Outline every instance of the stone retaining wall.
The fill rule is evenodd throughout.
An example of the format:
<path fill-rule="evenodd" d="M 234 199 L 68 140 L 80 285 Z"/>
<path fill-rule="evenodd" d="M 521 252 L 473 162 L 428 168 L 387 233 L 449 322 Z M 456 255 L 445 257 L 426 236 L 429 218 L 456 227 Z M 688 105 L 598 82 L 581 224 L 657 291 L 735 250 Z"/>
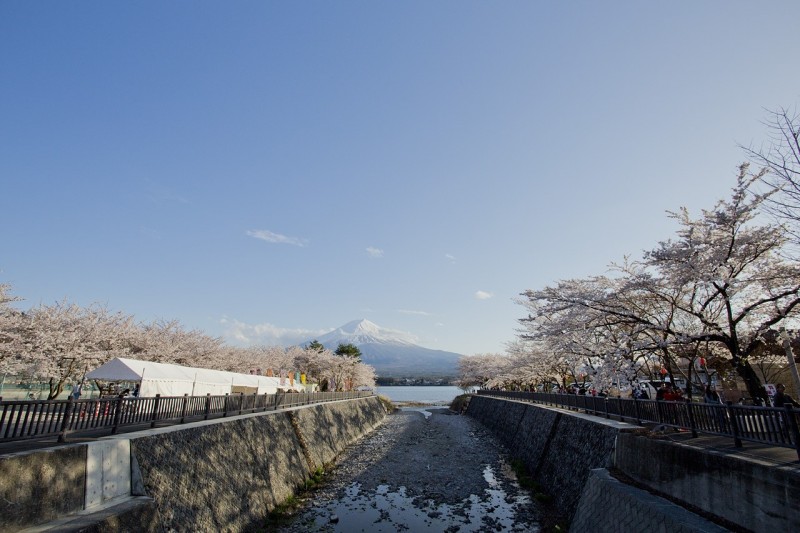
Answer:
<path fill-rule="evenodd" d="M 87 451 L 86 446 L 66 446 L 44 451 L 16 454 L 12 456 L 0 457 L 0 532 L 16 531 L 31 524 L 50 521 L 66 514 L 73 513 L 83 509 L 85 494 L 85 478 Z"/>
<path fill-rule="evenodd" d="M 377 397 L 361 400 L 329 403 L 291 409 L 266 416 L 256 415 L 245 416 L 219 424 L 213 428 L 206 426 L 132 439 L 132 455 L 137 459 L 144 493 L 155 500 L 162 527 L 179 531 L 236 531 L 244 529 L 264 519 L 269 512 L 293 494 L 315 469 L 331 461 L 348 445 L 375 427 L 385 417 L 385 410 Z"/>
<path fill-rule="evenodd" d="M 555 508 L 567 518 L 573 516 L 591 469 L 610 467 L 616 437 L 620 432 L 636 430 L 636 426 L 618 422 L 543 408 L 530 403 L 504 400 L 482 396 L 473 396 L 467 410 L 467 415 L 475 418 L 490 429 L 505 443 L 513 457 L 522 460 L 533 477 L 553 497 Z"/>
<path fill-rule="evenodd" d="M 97 501 L 109 506 L 120 500 L 119 486 L 126 485 L 125 497 L 148 496 L 149 512 L 129 509 L 130 516 L 111 516 L 102 524 L 87 527 L 85 519 L 79 529 L 89 531 L 239 531 L 257 528 L 271 510 L 291 496 L 315 469 L 331 461 L 348 445 L 374 428 L 387 413 L 377 396 L 364 399 L 341 401 L 162 428 L 105 438 L 93 445 L 104 449 L 115 442 L 130 447 L 130 457 L 95 461 L 88 460 L 87 450 L 92 444 L 74 445 L 42 451 L 0 457 L 0 532 L 14 531 L 83 511 L 86 501 Z M 109 490 L 115 494 L 103 496 Z"/>

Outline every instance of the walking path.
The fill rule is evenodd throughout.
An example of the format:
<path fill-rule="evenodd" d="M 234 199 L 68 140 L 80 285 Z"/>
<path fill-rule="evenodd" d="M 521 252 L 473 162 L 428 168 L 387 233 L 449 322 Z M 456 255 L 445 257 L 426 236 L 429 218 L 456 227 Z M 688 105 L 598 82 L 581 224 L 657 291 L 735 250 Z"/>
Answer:
<path fill-rule="evenodd" d="M 538 512 L 528 492 L 519 487 L 502 453 L 503 446 L 475 420 L 444 409 L 404 409 L 389 415 L 375 431 L 345 452 L 320 489 L 313 492 L 290 524 L 268 528 L 274 531 L 290 532 L 417 531 L 458 532 L 481 531 L 538 531 Z"/>

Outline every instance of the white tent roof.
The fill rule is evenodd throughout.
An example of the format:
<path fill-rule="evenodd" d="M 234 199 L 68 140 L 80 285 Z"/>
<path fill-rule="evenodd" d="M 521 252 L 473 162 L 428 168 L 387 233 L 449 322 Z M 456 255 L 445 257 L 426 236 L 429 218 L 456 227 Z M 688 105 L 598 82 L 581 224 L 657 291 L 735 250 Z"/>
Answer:
<path fill-rule="evenodd" d="M 86 374 L 86 378 L 114 381 L 130 381 L 137 382 L 142 380 L 145 376 L 149 379 L 163 379 L 192 380 L 193 376 L 186 373 L 189 368 L 177 365 L 122 358 L 115 358 Z"/>
<path fill-rule="evenodd" d="M 141 396 L 152 396 L 156 394 L 175 396 L 186 394 L 197 395 L 230 393 L 233 386 L 244 386 L 257 389 L 259 394 L 275 392 L 278 388 L 283 389 L 303 390 L 302 386 L 295 382 L 294 386 L 290 386 L 288 380 L 281 386 L 281 378 L 252 375 L 154 362 L 123 358 L 116 358 L 85 374 L 87 378 L 99 380 L 141 382 Z"/>

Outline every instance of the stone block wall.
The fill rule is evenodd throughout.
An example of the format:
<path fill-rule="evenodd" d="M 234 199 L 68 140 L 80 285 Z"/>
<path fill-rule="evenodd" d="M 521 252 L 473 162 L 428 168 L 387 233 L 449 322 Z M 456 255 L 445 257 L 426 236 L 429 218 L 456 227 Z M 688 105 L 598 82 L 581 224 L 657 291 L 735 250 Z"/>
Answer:
<path fill-rule="evenodd" d="M 52 520 L 64 515 L 77 512 L 83 509 L 85 494 L 86 446 L 67 446 L 43 451 L 18 453 L 0 457 L 0 532 L 17 531 L 31 524 Z"/>
<path fill-rule="evenodd" d="M 163 530 L 188 531 L 240 531 L 255 527 L 273 509 L 292 495 L 317 467 L 329 462 L 348 445 L 374 428 L 385 416 L 385 409 L 377 397 L 338 402 L 295 408 L 265 415 L 248 415 L 209 426 L 167 432 L 131 440 L 132 454 L 136 459 L 145 495 L 154 499 Z"/>
<path fill-rule="evenodd" d="M 190 531 L 239 531 L 286 499 L 306 477 L 308 469 L 299 440 L 286 413 L 280 413 L 231 419 L 222 423 L 154 434 L 131 439 L 131 452 L 137 463 L 145 495 L 154 499 L 163 530 Z"/>
<path fill-rule="evenodd" d="M 377 397 L 368 401 L 360 402 L 316 405 L 308 408 L 289 411 L 288 415 L 295 420 L 294 424 L 308 456 L 310 472 L 333 461 L 346 445 L 355 441 L 377 426 L 386 414 Z"/>
<path fill-rule="evenodd" d="M 505 400 L 475 395 L 471 400 L 466 415 L 475 418 L 497 435 L 506 445 L 513 457 L 522 460 L 533 477 L 554 500 L 555 508 L 566 517 L 571 517 L 574 513 L 591 469 L 610 466 L 616 436 L 622 431 L 633 431 L 636 426 L 575 414 L 567 414 L 525 402 Z"/>

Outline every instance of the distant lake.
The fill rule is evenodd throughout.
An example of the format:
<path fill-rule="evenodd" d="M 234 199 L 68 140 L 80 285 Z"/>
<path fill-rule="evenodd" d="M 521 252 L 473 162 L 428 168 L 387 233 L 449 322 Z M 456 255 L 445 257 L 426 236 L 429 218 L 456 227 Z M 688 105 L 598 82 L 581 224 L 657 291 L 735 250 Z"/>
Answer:
<path fill-rule="evenodd" d="M 457 396 L 464 394 L 463 390 L 455 386 L 378 386 L 376 389 L 377 394 L 386 396 L 391 400 L 397 402 L 416 402 L 426 404 L 443 404 L 447 405 Z"/>

